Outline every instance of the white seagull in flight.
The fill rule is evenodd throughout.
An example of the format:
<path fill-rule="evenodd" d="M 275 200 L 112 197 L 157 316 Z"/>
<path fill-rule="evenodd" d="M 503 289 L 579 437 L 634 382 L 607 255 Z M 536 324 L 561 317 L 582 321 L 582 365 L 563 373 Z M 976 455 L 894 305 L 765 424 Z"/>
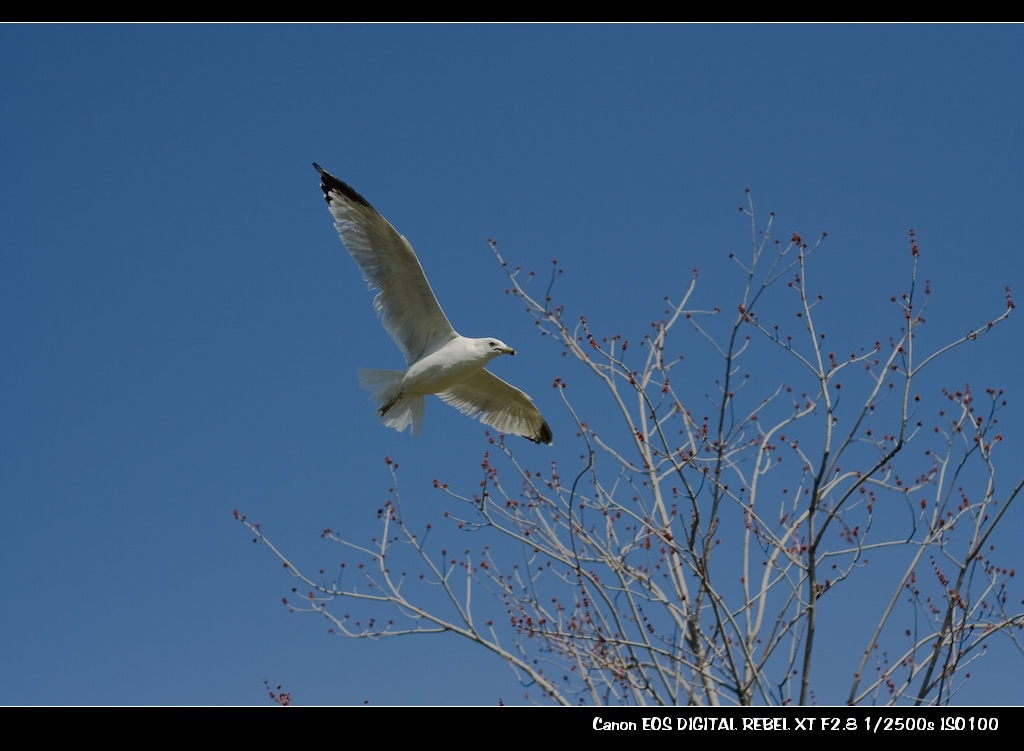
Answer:
<path fill-rule="evenodd" d="M 515 350 L 496 338 L 464 338 L 454 330 L 437 301 L 409 242 L 356 191 L 314 163 L 336 228 L 346 248 L 361 269 L 370 289 L 380 290 L 373 301 L 384 327 L 405 355 L 407 370 L 360 369 L 360 386 L 372 391 L 382 423 L 401 432 L 411 426 L 413 434 L 421 432 L 425 395 L 434 394 L 453 407 L 504 433 L 517 434 L 537 443 L 552 443 L 552 431 L 528 395 L 484 369 L 491 360 L 503 354 L 515 355 Z"/>

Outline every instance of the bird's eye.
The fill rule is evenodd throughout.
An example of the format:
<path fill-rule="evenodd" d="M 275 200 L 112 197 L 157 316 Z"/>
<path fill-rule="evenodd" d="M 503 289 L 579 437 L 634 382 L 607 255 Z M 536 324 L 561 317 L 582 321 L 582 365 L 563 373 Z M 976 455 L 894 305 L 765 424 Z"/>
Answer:
<path fill-rule="evenodd" d="M 491 341 L 490 343 L 489 341 L 489 346 L 497 346 L 497 344 L 495 341 Z"/>

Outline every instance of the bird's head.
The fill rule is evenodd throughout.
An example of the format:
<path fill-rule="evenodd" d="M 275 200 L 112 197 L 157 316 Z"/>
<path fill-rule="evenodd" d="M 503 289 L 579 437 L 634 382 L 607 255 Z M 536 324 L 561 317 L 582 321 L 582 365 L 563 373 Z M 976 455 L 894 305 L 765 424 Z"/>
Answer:
<path fill-rule="evenodd" d="M 490 338 L 484 338 L 479 340 L 480 345 L 487 354 L 492 358 L 503 354 L 516 355 L 515 350 L 498 339 Z"/>

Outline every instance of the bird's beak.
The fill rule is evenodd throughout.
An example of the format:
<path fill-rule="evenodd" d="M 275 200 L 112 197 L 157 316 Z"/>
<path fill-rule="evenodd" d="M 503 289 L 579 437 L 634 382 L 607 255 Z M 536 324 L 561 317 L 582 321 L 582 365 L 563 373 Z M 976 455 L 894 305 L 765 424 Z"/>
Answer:
<path fill-rule="evenodd" d="M 504 347 L 502 351 L 507 354 L 512 355 L 516 355 L 516 351 L 513 348 L 509 347 Z"/>

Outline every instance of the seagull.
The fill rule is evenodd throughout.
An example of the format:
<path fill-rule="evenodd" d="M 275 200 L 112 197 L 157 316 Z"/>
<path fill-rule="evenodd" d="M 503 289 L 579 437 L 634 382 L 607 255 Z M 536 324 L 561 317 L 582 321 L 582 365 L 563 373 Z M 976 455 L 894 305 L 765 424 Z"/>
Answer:
<path fill-rule="evenodd" d="M 372 400 L 379 406 L 377 412 L 382 423 L 401 432 L 410 427 L 415 436 L 421 432 L 426 394 L 436 394 L 441 400 L 501 432 L 520 435 L 536 443 L 551 444 L 553 433 L 530 396 L 484 369 L 496 356 L 517 354 L 514 349 L 494 337 L 472 338 L 461 336 L 453 328 L 434 295 L 411 244 L 357 192 L 314 162 L 328 206 L 343 244 L 358 265 L 371 290 L 379 290 L 373 302 L 384 327 L 405 356 L 406 370 L 360 369 L 360 386 L 373 392 Z"/>

